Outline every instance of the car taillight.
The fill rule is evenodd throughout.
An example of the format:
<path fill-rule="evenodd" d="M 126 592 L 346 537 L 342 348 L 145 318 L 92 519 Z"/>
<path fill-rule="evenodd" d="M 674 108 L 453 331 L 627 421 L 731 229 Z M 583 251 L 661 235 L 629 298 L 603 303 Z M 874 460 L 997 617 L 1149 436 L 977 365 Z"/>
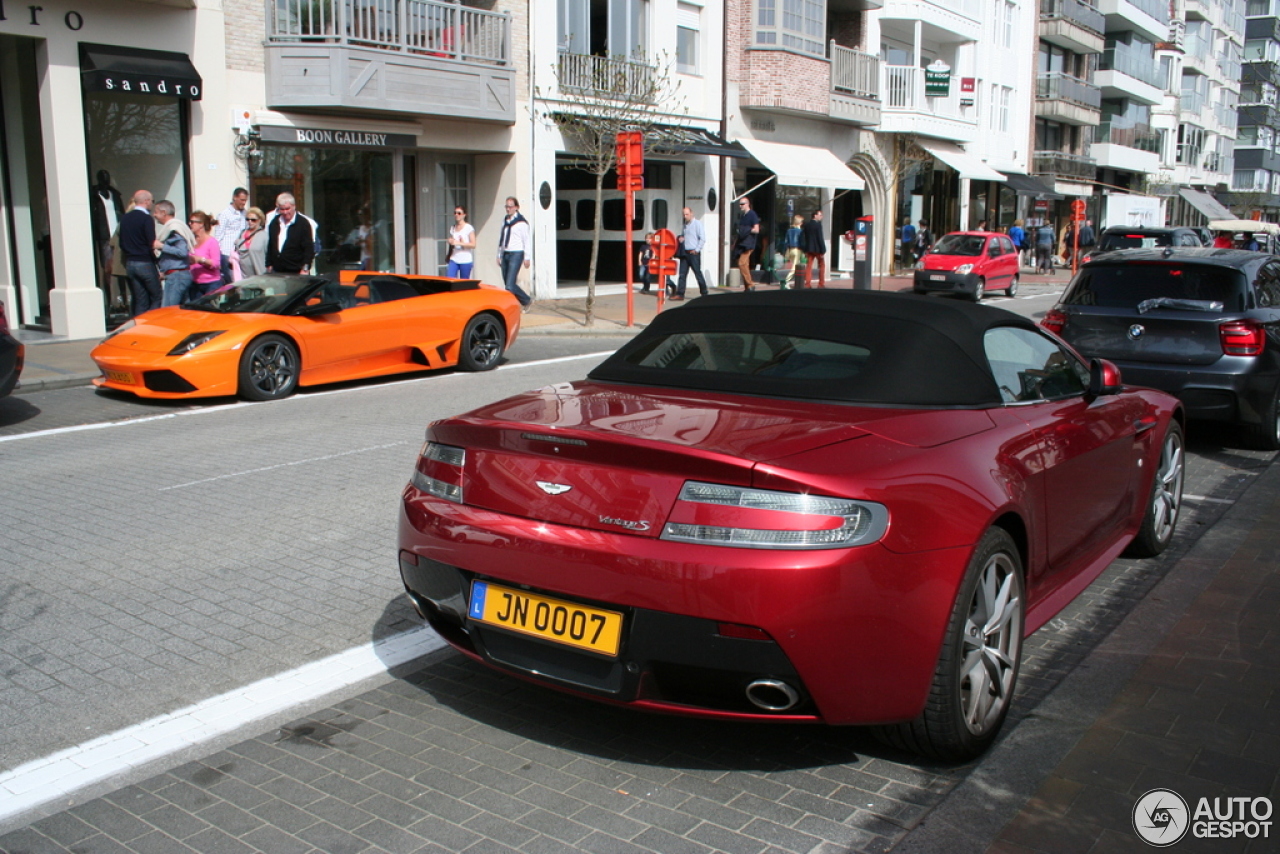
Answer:
<path fill-rule="evenodd" d="M 1222 350 L 1225 355 L 1252 356 L 1260 355 L 1263 351 L 1266 338 L 1266 333 L 1263 327 L 1255 322 L 1246 320 L 1223 323 L 1219 325 L 1219 331 Z"/>
<path fill-rule="evenodd" d="M 1047 311 L 1044 317 L 1040 322 L 1042 326 L 1055 334 L 1060 334 L 1067 324 L 1068 316 L 1065 312 L 1057 309 L 1052 309 Z"/>
<path fill-rule="evenodd" d="M 789 549 L 815 549 L 846 548 L 874 542 L 882 537 L 887 528 L 889 517 L 887 508 L 878 503 L 831 497 L 686 481 L 660 538 L 666 540 L 744 548 Z"/>
<path fill-rule="evenodd" d="M 463 473 L 465 462 L 465 449 L 436 443 L 429 441 L 423 445 L 414 473 L 411 478 L 412 485 L 421 491 L 459 504 L 463 503 Z"/>

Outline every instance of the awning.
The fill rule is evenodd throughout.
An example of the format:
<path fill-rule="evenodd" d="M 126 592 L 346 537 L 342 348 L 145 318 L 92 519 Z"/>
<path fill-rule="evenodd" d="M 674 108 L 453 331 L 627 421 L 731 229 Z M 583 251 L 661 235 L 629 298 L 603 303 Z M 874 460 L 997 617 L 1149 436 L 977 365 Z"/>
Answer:
<path fill-rule="evenodd" d="M 866 183 L 851 170 L 829 150 L 814 147 L 768 142 L 751 139 L 740 139 L 742 146 L 767 169 L 775 174 L 779 185 L 823 188 L 862 190 Z"/>
<path fill-rule="evenodd" d="M 1214 197 L 1207 193 L 1189 188 L 1180 188 L 1179 193 L 1189 204 L 1210 220 L 1229 220 L 1235 218 L 1233 213 Z"/>
<path fill-rule="evenodd" d="M 1053 191 L 1050 187 L 1040 180 L 1034 177 L 1015 173 L 1003 173 L 1007 180 L 1007 186 L 1017 194 L 1033 196 L 1045 199 L 1061 199 L 1065 197 Z"/>
<path fill-rule="evenodd" d="M 701 154 L 745 158 L 751 155 L 737 142 L 729 143 L 713 132 L 700 128 L 669 125 L 658 125 L 654 127 L 664 141 L 655 145 L 655 152 L 664 153 L 669 149 L 671 154 Z M 663 143 L 667 140 L 671 140 L 670 146 Z"/>
<path fill-rule="evenodd" d="M 945 141 L 917 138 L 917 143 L 922 148 L 957 171 L 962 178 L 1005 182 L 1005 176 L 986 165 L 976 157 L 966 152 L 957 145 Z"/>
<path fill-rule="evenodd" d="M 80 63 L 83 89 L 87 91 L 105 91 L 119 94 L 156 95 L 199 101 L 202 97 L 202 80 L 187 55 L 182 53 L 150 50 L 121 46 L 80 43 Z"/>

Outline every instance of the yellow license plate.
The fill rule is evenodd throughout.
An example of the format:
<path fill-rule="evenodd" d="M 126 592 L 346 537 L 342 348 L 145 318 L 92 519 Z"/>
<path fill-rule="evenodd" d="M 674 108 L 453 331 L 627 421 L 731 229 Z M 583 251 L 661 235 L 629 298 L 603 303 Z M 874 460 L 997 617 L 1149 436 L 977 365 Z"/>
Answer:
<path fill-rule="evenodd" d="M 481 581 L 473 581 L 468 616 L 475 621 L 573 647 L 612 656 L 617 656 L 622 630 L 623 614 Z"/>
<path fill-rule="evenodd" d="M 114 371 L 104 371 L 106 378 L 111 381 L 126 384 L 134 384 L 134 375 L 128 372 Z"/>

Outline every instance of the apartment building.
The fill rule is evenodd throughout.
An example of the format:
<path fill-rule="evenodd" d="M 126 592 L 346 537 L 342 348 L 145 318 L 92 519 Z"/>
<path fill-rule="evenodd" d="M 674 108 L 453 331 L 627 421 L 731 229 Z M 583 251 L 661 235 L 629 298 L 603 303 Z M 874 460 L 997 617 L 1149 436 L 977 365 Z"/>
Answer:
<path fill-rule="evenodd" d="M 1280 220 L 1280 4 L 1275 0 L 1247 0 L 1244 51 L 1233 174 L 1231 178 L 1229 199 L 1239 214 L 1247 216 L 1257 215 L 1270 221 Z"/>

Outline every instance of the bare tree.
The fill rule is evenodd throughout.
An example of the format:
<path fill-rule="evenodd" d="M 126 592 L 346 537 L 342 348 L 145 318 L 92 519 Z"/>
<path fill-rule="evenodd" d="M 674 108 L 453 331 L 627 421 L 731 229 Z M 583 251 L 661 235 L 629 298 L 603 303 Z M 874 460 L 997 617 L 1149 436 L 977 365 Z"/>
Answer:
<path fill-rule="evenodd" d="M 683 139 L 685 132 L 681 125 L 688 113 L 677 81 L 672 81 L 672 61 L 662 53 L 652 65 L 617 57 L 612 58 L 562 53 L 554 69 L 558 92 L 557 98 L 547 98 L 535 90 L 535 97 L 542 112 L 534 118 L 559 128 L 575 159 L 574 166 L 595 176 L 595 210 L 603 211 L 603 179 L 617 165 L 616 142 L 618 132 L 639 131 L 643 136 L 645 153 L 677 154 L 687 144 Z M 585 322 L 589 327 L 594 321 L 595 286 L 602 224 L 601 217 L 596 215 L 589 266 Z"/>

